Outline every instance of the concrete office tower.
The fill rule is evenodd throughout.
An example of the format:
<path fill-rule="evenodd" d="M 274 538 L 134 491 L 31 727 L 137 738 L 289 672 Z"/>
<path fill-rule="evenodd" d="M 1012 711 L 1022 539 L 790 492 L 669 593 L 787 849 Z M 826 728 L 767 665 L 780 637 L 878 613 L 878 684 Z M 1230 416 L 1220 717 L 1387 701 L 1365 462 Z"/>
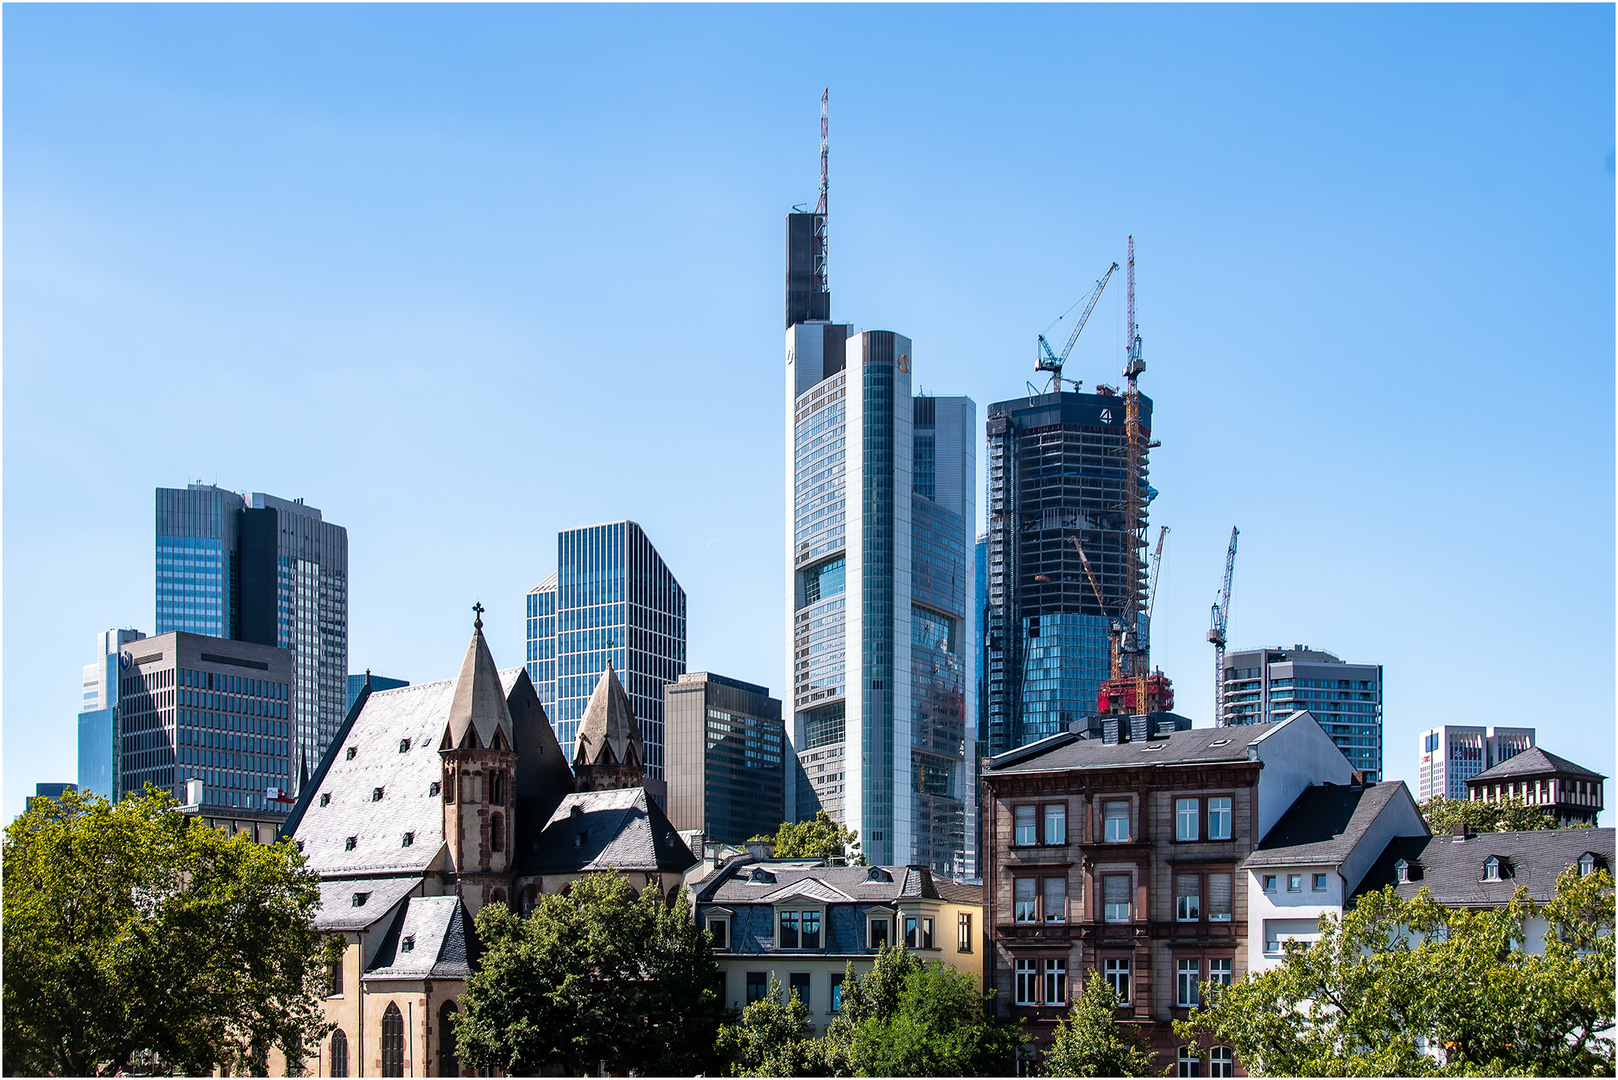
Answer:
<path fill-rule="evenodd" d="M 770 696 L 767 688 L 706 672 L 688 673 L 664 687 L 668 782 L 668 818 L 677 830 L 698 830 L 714 840 L 740 846 L 754 835 L 774 833 L 784 819 L 784 753 L 786 745 L 781 701 Z"/>
<path fill-rule="evenodd" d="M 98 635 L 97 661 L 83 667 L 81 709 L 77 719 L 78 744 L 77 787 L 81 791 L 115 800 L 122 796 L 118 783 L 121 763 L 118 751 L 118 725 L 117 714 L 119 679 L 118 657 L 122 645 L 145 638 L 144 633 L 133 629 L 112 629 Z"/>
<path fill-rule="evenodd" d="M 319 509 L 262 493 L 240 494 L 197 482 L 184 489 L 156 489 L 156 633 L 182 631 L 289 649 L 293 655 L 289 722 L 294 786 L 317 765 L 347 713 L 348 622 L 347 535 L 344 528 L 323 520 Z"/>
<path fill-rule="evenodd" d="M 1106 393 L 1060 392 L 1002 401 L 990 406 L 988 420 L 986 702 L 987 753 L 997 755 L 1068 730 L 1072 721 L 1096 713 L 1098 692 L 1110 675 L 1109 615 L 1133 591 L 1145 593 L 1147 560 L 1139 558 L 1134 582 L 1125 580 L 1127 533 L 1122 510 L 1128 482 L 1142 488 L 1143 519 L 1154 491 L 1147 485 L 1147 454 L 1143 451 L 1138 476 L 1126 477 L 1124 397 Z M 1072 537 L 1081 541 L 1109 610 L 1100 607 Z M 1149 440 L 1153 402 L 1143 395 L 1140 400 L 1141 420 Z M 1150 633 L 1143 617 L 1139 631 L 1143 641 Z"/>
<path fill-rule="evenodd" d="M 1421 732 L 1421 754 L 1418 778 L 1418 799 L 1424 801 L 1435 796 L 1462 799 L 1468 798 L 1468 780 L 1536 745 L 1535 728 L 1449 725 L 1443 725 Z"/>
<path fill-rule="evenodd" d="M 1289 649 L 1280 647 L 1227 652 L 1225 659 L 1222 725 L 1280 721 L 1298 710 L 1307 708 L 1348 758 L 1354 769 L 1365 772 L 1367 781 L 1379 782 L 1383 774 L 1382 735 L 1382 665 L 1345 663 L 1334 654 L 1298 644 Z"/>
<path fill-rule="evenodd" d="M 664 799 L 664 686 L 686 672 L 686 594 L 637 523 L 621 521 L 566 530 L 558 534 L 558 571 L 527 594 L 527 668 L 567 758 L 572 761 L 580 721 L 609 660 L 620 677 L 640 726 L 646 750 L 646 788 L 658 801 Z"/>
<path fill-rule="evenodd" d="M 965 658 L 977 631 L 970 604 L 973 562 L 966 557 L 974 518 L 975 408 L 968 398 L 912 398 L 910 339 L 887 330 L 851 334 L 848 325 L 809 320 L 791 325 L 786 334 L 788 454 L 786 464 L 786 598 L 790 713 L 787 730 L 800 767 L 787 771 L 787 813 L 798 820 L 822 810 L 859 833 L 863 852 L 873 865 L 920 863 L 952 875 L 962 874 L 965 852 L 966 758 L 975 721 Z"/>
<path fill-rule="evenodd" d="M 554 572 L 526 595 L 525 632 L 526 646 L 525 667 L 539 699 L 549 714 L 553 709 L 556 698 L 556 623 L 558 576 Z"/>
<path fill-rule="evenodd" d="M 271 818 L 283 816 L 293 803 L 271 799 L 269 789 L 290 789 L 295 769 L 292 702 L 296 656 L 291 650 L 182 632 L 170 632 L 126 644 L 118 657 L 121 792 L 140 792 L 148 783 L 184 798 L 186 779 L 204 780 L 203 807 L 240 809 Z"/>

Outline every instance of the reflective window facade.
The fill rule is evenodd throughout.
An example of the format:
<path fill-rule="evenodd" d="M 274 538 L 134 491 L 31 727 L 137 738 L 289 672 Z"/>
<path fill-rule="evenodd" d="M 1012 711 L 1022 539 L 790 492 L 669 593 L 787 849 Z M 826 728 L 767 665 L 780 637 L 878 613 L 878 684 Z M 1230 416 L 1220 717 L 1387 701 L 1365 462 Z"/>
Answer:
<path fill-rule="evenodd" d="M 717 841 L 741 846 L 754 835 L 773 834 L 784 819 L 783 799 L 786 740 L 781 718 L 781 701 L 770 697 L 766 688 L 710 673 L 687 674 L 664 688 L 667 730 L 668 815 L 677 830 L 700 830 Z"/>
<path fill-rule="evenodd" d="M 622 521 L 563 531 L 558 536 L 558 569 L 553 582 L 549 579 L 527 595 L 529 673 L 545 702 L 561 747 L 571 760 L 580 720 L 609 658 L 628 693 L 645 740 L 648 780 L 664 780 L 664 686 L 684 674 L 686 659 L 686 594 L 636 522 Z"/>
<path fill-rule="evenodd" d="M 117 712 L 119 684 L 119 653 L 123 645 L 144 639 L 144 633 L 133 629 L 113 629 L 98 635 L 97 660 L 83 668 L 81 690 L 81 710 L 77 720 L 78 743 L 77 782 L 79 790 L 113 799 L 119 797 L 120 756 Z"/>
<path fill-rule="evenodd" d="M 1332 653 L 1303 646 L 1227 652 L 1225 661 L 1222 724 L 1239 724 L 1282 720 L 1300 710 L 1308 710 L 1351 762 L 1353 768 L 1364 772 L 1373 783 L 1382 778 L 1382 666 L 1345 663 Z M 1460 798 L 1466 797 L 1463 780 Z"/>

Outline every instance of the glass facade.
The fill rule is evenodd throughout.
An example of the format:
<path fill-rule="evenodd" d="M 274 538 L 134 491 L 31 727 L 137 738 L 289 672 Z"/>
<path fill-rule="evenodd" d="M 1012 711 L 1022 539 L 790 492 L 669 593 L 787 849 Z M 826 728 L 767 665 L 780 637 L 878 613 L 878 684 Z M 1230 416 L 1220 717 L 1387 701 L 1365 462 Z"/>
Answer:
<path fill-rule="evenodd" d="M 97 660 L 82 669 L 81 704 L 77 722 L 78 743 L 77 782 L 79 790 L 116 800 L 121 795 L 118 783 L 121 765 L 118 736 L 119 651 L 126 644 L 141 640 L 146 636 L 135 629 L 112 629 L 98 635 Z"/>
<path fill-rule="evenodd" d="M 637 524 L 624 521 L 564 531 L 558 535 L 558 570 L 553 584 L 549 579 L 528 594 L 529 672 L 546 704 L 561 747 L 571 760 L 578 728 L 591 694 L 610 659 L 628 693 L 645 741 L 647 778 L 664 780 L 664 686 L 684 674 L 686 659 L 686 594 Z"/>
<path fill-rule="evenodd" d="M 1329 652 L 1297 645 L 1291 649 L 1246 650 L 1227 653 L 1223 693 L 1223 724 L 1237 724 L 1283 720 L 1298 710 L 1308 710 L 1348 758 L 1354 769 L 1365 772 L 1367 780 L 1380 781 L 1382 774 L 1382 666 L 1346 663 Z"/>

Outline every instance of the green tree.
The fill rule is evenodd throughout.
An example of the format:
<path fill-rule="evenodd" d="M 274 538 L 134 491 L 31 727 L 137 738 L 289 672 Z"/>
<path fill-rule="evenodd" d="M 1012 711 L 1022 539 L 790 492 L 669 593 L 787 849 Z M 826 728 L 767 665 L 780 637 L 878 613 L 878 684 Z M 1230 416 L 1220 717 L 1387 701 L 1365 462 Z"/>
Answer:
<path fill-rule="evenodd" d="M 861 866 L 866 865 L 866 860 L 860 849 L 857 830 L 850 830 L 829 818 L 824 811 L 819 811 L 814 819 L 800 822 L 783 822 L 774 837 L 759 835 L 751 839 L 773 843 L 773 856 L 783 858 L 824 858 L 836 863 Z"/>
<path fill-rule="evenodd" d="M 1081 995 L 1074 1001 L 1069 1015 L 1058 1022 L 1053 1041 L 1043 1060 L 1045 1075 L 1056 1077 L 1143 1077 L 1163 1074 L 1164 1070 L 1155 1066 L 1149 1043 L 1134 1025 L 1119 1022 L 1115 1013 L 1121 1004 L 1113 988 L 1097 973 L 1092 973 Z"/>
<path fill-rule="evenodd" d="M 4 1058 L 7 1073 L 87 1076 L 139 1071 L 205 1074 L 220 1064 L 228 1071 L 262 1071 L 272 1046 L 296 1063 L 313 1051 L 327 1030 L 318 1005 L 327 968 L 337 957 L 337 943 L 312 929 L 319 900 L 318 882 L 290 840 L 264 847 L 179 813 L 172 795 L 150 788 L 117 804 L 69 791 L 58 801 L 42 801 L 6 828 L 3 849 Z"/>
<path fill-rule="evenodd" d="M 1529 805 L 1520 797 L 1512 797 L 1496 802 L 1451 799 L 1443 796 L 1434 796 L 1421 805 L 1421 811 L 1431 831 L 1439 835 L 1452 833 L 1457 824 L 1464 823 L 1469 831 L 1476 833 L 1499 831 L 1533 831 L 1559 828 L 1557 821 L 1542 807 Z"/>
<path fill-rule="evenodd" d="M 475 925 L 483 948 L 481 967 L 470 980 L 455 1027 L 461 1060 L 474 1067 L 532 1076 L 547 1066 L 571 1073 L 595 1071 L 603 1062 L 614 1073 L 689 1075 L 706 1070 L 712 1060 L 722 1009 L 713 986 L 718 971 L 707 936 L 693 925 L 684 895 L 665 905 L 651 886 L 638 896 L 623 875 L 590 874 L 572 883 L 565 893 L 546 896 L 525 919 L 499 903 L 479 910 Z"/>
<path fill-rule="evenodd" d="M 1571 869 L 1558 878 L 1556 898 L 1541 910 L 1521 890 L 1507 907 L 1485 911 L 1451 910 L 1434 903 L 1424 888 L 1412 901 L 1401 900 L 1391 888 L 1367 896 L 1341 917 L 1323 916 L 1320 940 L 1311 945 L 1288 941 L 1282 965 L 1223 988 L 1206 986 L 1204 1004 L 1174 1028 L 1187 1041 L 1203 1033 L 1230 1045 L 1254 1075 L 1613 1075 L 1612 1041 L 1602 1037 L 1614 1028 L 1613 880 L 1605 870 L 1583 878 Z M 1528 924 L 1537 913 L 1549 921 L 1540 952 L 1528 952 Z"/>
<path fill-rule="evenodd" d="M 821 1049 L 810 1025 L 808 1007 L 796 993 L 784 1000 L 779 982 L 772 973 L 766 996 L 747 1005 L 737 1023 L 721 1028 L 718 1043 L 720 1056 L 731 1062 L 731 1075 L 750 1077 L 783 1077 L 813 1075 L 821 1063 Z"/>

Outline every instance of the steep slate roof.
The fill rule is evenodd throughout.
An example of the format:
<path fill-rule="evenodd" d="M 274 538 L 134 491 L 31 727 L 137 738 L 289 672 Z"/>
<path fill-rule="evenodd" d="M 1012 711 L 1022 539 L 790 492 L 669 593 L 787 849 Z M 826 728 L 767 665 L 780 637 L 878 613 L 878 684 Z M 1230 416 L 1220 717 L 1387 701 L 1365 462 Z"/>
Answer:
<path fill-rule="evenodd" d="M 627 694 L 609 660 L 594 690 L 581 720 L 576 737 L 575 763 L 593 764 L 645 764 L 644 743 Z M 610 750 L 610 757 L 604 756 L 604 750 Z"/>
<path fill-rule="evenodd" d="M 1312 786 L 1302 793 L 1243 863 L 1244 867 L 1274 866 L 1303 863 L 1318 864 L 1340 864 L 1348 857 L 1388 802 L 1400 794 L 1402 785 L 1395 781 L 1362 787 L 1328 784 Z"/>
<path fill-rule="evenodd" d="M 514 744 L 511 716 L 506 701 L 506 692 L 483 635 L 481 619 L 478 619 L 457 679 L 447 718 L 449 744 L 454 747 L 468 746 L 468 730 L 475 732 L 477 747 L 490 747 L 496 744 L 496 732 L 500 734 L 504 749 L 510 749 Z"/>
<path fill-rule="evenodd" d="M 1070 734 L 1058 735 L 988 760 L 984 772 L 1012 774 L 1115 767 L 1244 761 L 1250 758 L 1249 748 L 1300 715 L 1301 711 L 1283 721 L 1176 731 L 1148 740 L 1109 745 L 1090 739 L 1080 739 Z"/>
<path fill-rule="evenodd" d="M 1530 747 L 1499 764 L 1470 778 L 1468 784 L 1489 780 L 1504 779 L 1518 776 L 1552 773 L 1567 773 L 1604 779 L 1603 775 L 1535 746 Z"/>
<path fill-rule="evenodd" d="M 362 977 L 367 980 L 427 978 L 470 978 L 478 951 L 471 919 L 459 897 L 449 896 L 413 897 L 399 909 L 370 966 Z"/>
<path fill-rule="evenodd" d="M 1526 887 L 1534 901 L 1545 902 L 1553 897 L 1556 877 L 1589 850 L 1611 867 L 1614 853 L 1613 828 L 1572 828 L 1568 829 L 1479 833 L 1457 843 L 1452 835 L 1394 838 L 1354 891 L 1354 898 L 1392 884 L 1401 898 L 1411 899 L 1425 886 L 1435 901 L 1446 906 L 1480 908 L 1506 905 L 1518 887 Z M 1484 860 L 1491 854 L 1509 862 L 1514 875 L 1499 882 L 1482 882 Z M 1403 857 L 1412 867 L 1412 882 L 1397 885 L 1394 862 Z"/>
<path fill-rule="evenodd" d="M 539 833 L 518 844 L 516 873 L 559 873 L 612 869 L 637 872 L 682 872 L 698 862 L 661 810 L 648 799 L 644 786 L 613 790 L 570 793 L 563 798 Z"/>
<path fill-rule="evenodd" d="M 804 864 L 800 859 L 786 862 L 736 860 L 698 886 L 697 899 L 703 903 L 775 903 L 775 898 L 801 894 L 826 896 L 828 903 L 891 903 L 924 898 L 945 900 L 956 903 L 982 903 L 981 891 L 924 873 L 920 867 L 882 867 L 891 880 L 870 880 L 871 867 L 839 867 Z M 753 881 L 754 869 L 765 870 L 773 881 Z"/>
<path fill-rule="evenodd" d="M 354 931 L 363 930 L 385 916 L 404 897 L 421 883 L 420 877 L 390 877 L 371 879 L 339 878 L 322 880 L 319 884 L 321 907 L 316 913 L 314 921 L 316 928 L 323 931 Z M 368 894 L 363 906 L 354 906 L 354 895 Z"/>

